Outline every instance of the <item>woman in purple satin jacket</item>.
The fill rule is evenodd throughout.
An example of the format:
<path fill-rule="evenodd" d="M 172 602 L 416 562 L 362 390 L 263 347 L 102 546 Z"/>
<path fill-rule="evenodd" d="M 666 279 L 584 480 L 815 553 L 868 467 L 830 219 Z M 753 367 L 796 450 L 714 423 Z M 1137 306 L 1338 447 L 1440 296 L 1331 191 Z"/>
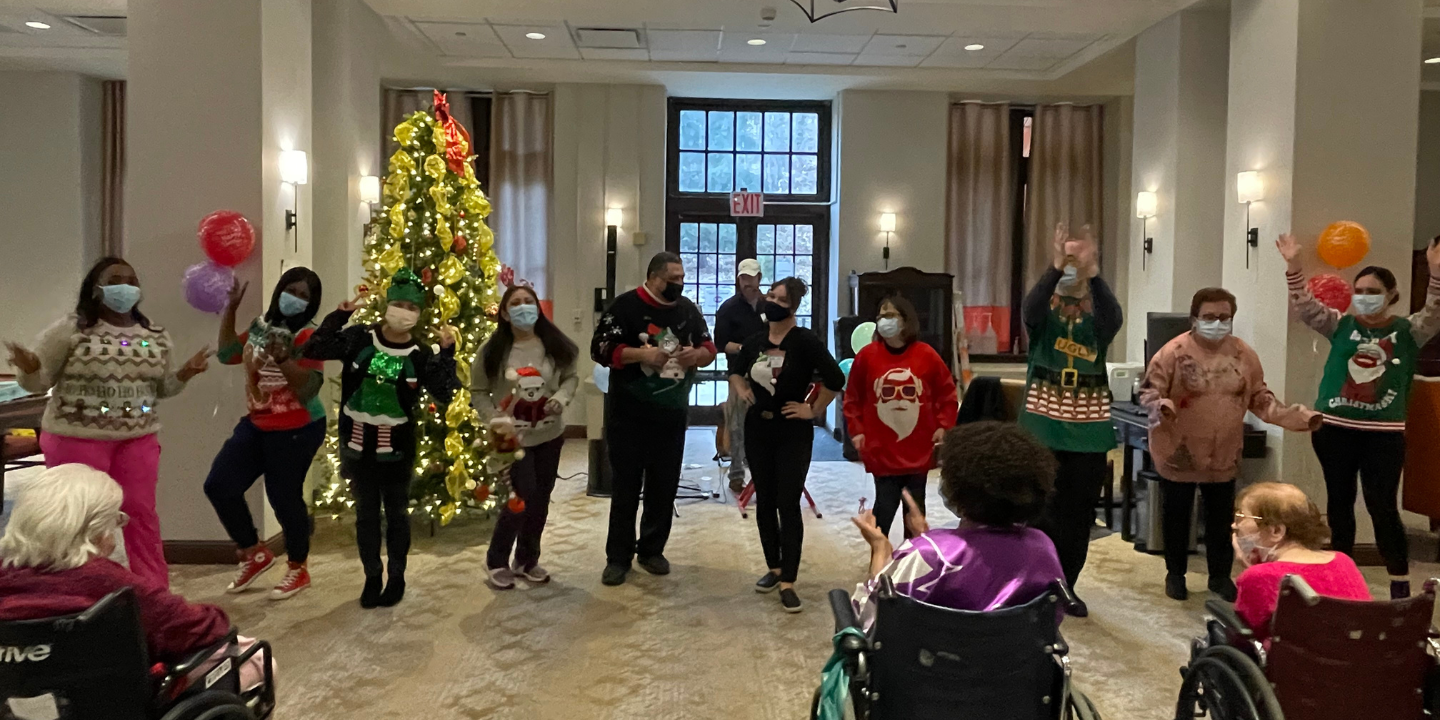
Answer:
<path fill-rule="evenodd" d="M 1044 593 L 1063 573 L 1053 544 L 1044 533 L 1027 525 L 1038 518 L 1053 487 L 1056 465 L 1051 453 L 1018 425 L 1008 423 L 980 422 L 956 427 L 945 434 L 939 453 L 941 476 L 940 491 L 947 508 L 963 519 L 957 528 L 929 529 L 920 511 L 905 514 L 907 525 L 914 517 L 913 537 L 894 550 L 887 536 L 879 530 L 871 511 L 865 510 L 853 520 L 871 548 L 870 580 L 858 586 L 853 597 L 859 618 L 867 629 L 873 623 L 875 610 L 871 597 L 881 575 L 891 577 L 897 592 L 929 604 L 956 609 L 982 611 L 1025 604 Z M 906 493 L 905 502 L 913 508 L 913 499 Z"/>

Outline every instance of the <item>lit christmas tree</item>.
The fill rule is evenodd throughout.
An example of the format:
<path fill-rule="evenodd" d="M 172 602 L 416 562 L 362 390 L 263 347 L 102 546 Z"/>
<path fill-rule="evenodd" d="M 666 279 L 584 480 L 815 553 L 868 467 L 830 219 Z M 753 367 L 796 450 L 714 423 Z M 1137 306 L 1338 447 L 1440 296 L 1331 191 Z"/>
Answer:
<path fill-rule="evenodd" d="M 417 329 L 421 342 L 438 343 L 439 329 L 447 324 L 457 327 L 456 354 L 457 373 L 462 387 L 447 407 L 422 390 L 416 422 L 416 449 L 411 514 L 420 513 L 447 524 L 466 507 L 490 510 L 505 497 L 503 471 L 516 457 L 513 448 L 492 447 L 492 439 L 470 403 L 470 371 L 478 351 L 493 329 L 500 295 L 498 281 L 502 267 L 493 250 L 493 233 L 484 221 L 491 207 L 474 174 L 468 134 L 450 115 L 445 94 L 435 91 L 433 113 L 416 111 L 395 127 L 394 136 L 400 147 L 390 158 L 384 185 L 384 210 L 370 226 L 362 248 L 367 279 L 360 289 L 369 299 L 354 315 L 352 323 L 370 324 L 382 321 L 390 277 L 403 266 L 413 269 L 430 292 Z M 317 512 L 335 513 L 353 504 L 344 481 L 338 475 L 338 441 L 333 426 L 324 457 L 330 475 L 316 501 Z"/>

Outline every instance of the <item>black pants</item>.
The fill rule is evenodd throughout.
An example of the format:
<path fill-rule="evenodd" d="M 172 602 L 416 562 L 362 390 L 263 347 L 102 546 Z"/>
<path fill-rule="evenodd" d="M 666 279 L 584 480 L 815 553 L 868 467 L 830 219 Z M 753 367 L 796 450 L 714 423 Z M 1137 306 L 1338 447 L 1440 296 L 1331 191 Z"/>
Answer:
<path fill-rule="evenodd" d="M 540 556 L 542 535 L 548 516 L 549 507 L 557 476 L 564 440 L 563 436 L 536 446 L 525 448 L 525 456 L 511 466 L 509 474 L 512 488 L 525 505 L 521 513 L 513 513 L 507 503 L 503 504 L 495 526 L 487 556 L 488 567 L 501 568 L 508 565 L 513 547 L 515 566 L 528 570 L 536 565 Z"/>
<path fill-rule="evenodd" d="M 1408 542 L 1397 504 L 1397 495 L 1405 458 L 1406 444 L 1404 432 L 1356 430 L 1326 424 L 1312 434 L 1312 443 L 1324 474 L 1328 499 L 1327 512 L 1334 550 L 1353 555 L 1356 529 L 1354 510 L 1357 488 L 1357 476 L 1374 528 L 1378 548 L 1391 575 L 1409 574 Z"/>
<path fill-rule="evenodd" d="M 310 544 L 309 511 L 303 496 L 304 481 L 315 454 L 324 441 L 327 425 L 322 418 L 296 430 L 262 431 L 248 417 L 244 417 L 238 424 L 215 458 L 203 488 L 231 539 L 242 549 L 252 548 L 261 542 L 244 494 L 260 476 L 264 475 L 266 495 L 283 531 L 289 562 L 306 563 Z"/>
<path fill-rule="evenodd" d="M 1091 529 L 1095 523 L 1095 506 L 1099 499 L 1104 482 L 1110 481 L 1106 454 L 1101 452 L 1085 452 L 1053 451 L 1059 465 L 1054 491 L 1048 500 L 1044 514 L 1038 526 L 1048 535 L 1054 544 L 1068 585 L 1073 589 L 1086 562 Z"/>
<path fill-rule="evenodd" d="M 897 509 L 902 509 L 905 516 L 911 512 L 903 503 L 902 490 L 909 490 L 923 516 L 925 510 L 926 472 L 916 474 L 885 476 L 875 475 L 876 492 L 873 511 L 877 524 L 884 534 L 888 537 Z M 909 530 L 905 527 L 905 536 L 908 540 L 911 536 Z"/>
<path fill-rule="evenodd" d="M 1211 483 L 1187 483 L 1164 480 L 1161 484 L 1164 551 L 1167 573 L 1173 575 L 1185 575 L 1188 563 L 1189 531 L 1197 486 L 1202 497 L 1205 526 L 1205 548 L 1208 572 L 1210 580 L 1229 579 L 1234 559 L 1234 551 L 1231 542 L 1231 527 L 1234 517 L 1235 482 Z"/>
<path fill-rule="evenodd" d="M 613 474 L 613 484 L 606 549 L 607 562 L 628 566 L 635 555 L 646 558 L 662 555 L 672 527 L 674 503 L 679 481 L 684 450 L 686 426 L 684 422 L 657 422 L 612 416 L 606 432 Z M 642 490 L 645 499 L 638 543 L 636 537 L 636 515 L 640 508 Z"/>
<path fill-rule="evenodd" d="M 344 462 L 341 470 L 349 480 L 352 494 L 355 500 L 357 547 L 366 577 L 379 577 L 383 569 L 380 553 L 382 504 L 386 520 L 384 537 L 388 556 L 388 573 L 391 580 L 402 579 L 406 568 L 408 551 L 411 543 L 411 532 L 408 509 L 413 462 L 410 458 L 381 462 L 367 458 L 356 461 Z"/>
<path fill-rule="evenodd" d="M 756 506 L 756 523 L 768 569 L 780 569 L 780 582 L 793 583 L 797 580 L 804 535 L 802 512 L 800 503 L 812 455 L 814 434 L 811 421 L 785 419 L 779 416 L 772 419 L 764 419 L 759 410 L 752 408 L 747 417 L 745 432 L 746 456 L 755 490 Z"/>

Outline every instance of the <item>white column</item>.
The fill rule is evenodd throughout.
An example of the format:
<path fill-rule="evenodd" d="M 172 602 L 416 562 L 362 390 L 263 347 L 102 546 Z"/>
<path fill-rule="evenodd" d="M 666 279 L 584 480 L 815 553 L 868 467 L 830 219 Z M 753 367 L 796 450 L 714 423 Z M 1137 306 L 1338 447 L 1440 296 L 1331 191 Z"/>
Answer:
<path fill-rule="evenodd" d="M 132 0 L 129 6 L 126 223 L 128 259 L 135 265 L 146 291 L 144 310 L 172 333 L 182 358 L 207 343 L 214 348 L 218 318 L 192 309 L 184 302 L 179 282 L 185 267 L 205 259 L 194 234 L 202 216 L 219 208 L 240 211 L 252 221 L 261 236 L 254 255 L 237 269 L 240 277 L 253 283 L 240 314 L 248 318 L 259 313 L 283 267 L 310 262 L 311 218 L 308 186 L 294 188 L 280 184 L 277 158 L 282 149 L 310 150 L 310 0 L 239 0 L 199 3 L 188 0 Z M 244 414 L 243 381 L 235 370 L 212 363 L 211 371 L 195 379 L 181 396 L 166 400 L 161 407 L 163 448 L 158 503 L 164 539 L 190 541 L 227 539 L 201 489 L 212 460 L 238 418 Z M 278 532 L 258 488 L 250 499 L 264 537 Z M 284 210 L 299 210 L 299 230 L 286 232 Z"/>
<path fill-rule="evenodd" d="M 1391 267 L 1401 281 L 1401 297 L 1407 297 L 1415 204 L 1415 169 L 1421 47 L 1421 1 L 1417 0 L 1359 3 L 1344 0 L 1234 0 L 1231 6 L 1230 68 L 1223 269 L 1225 285 L 1239 297 L 1236 334 L 1253 344 L 1263 360 L 1270 388 L 1287 401 L 1314 402 L 1328 343 L 1288 316 L 1283 262 L 1273 246 L 1277 234 L 1293 230 L 1311 249 L 1320 231 L 1332 221 L 1357 220 L 1371 231 L 1372 248 L 1364 263 Z M 1298 484 L 1322 507 L 1326 494 L 1308 436 L 1272 430 L 1266 476 Z M 1235 174 L 1258 170 L 1264 183 L 1264 199 L 1251 207 L 1250 224 L 1259 228 L 1260 246 L 1252 251 L 1245 245 L 1246 208 L 1236 202 Z M 1361 540 L 1368 530 L 1362 518 Z"/>

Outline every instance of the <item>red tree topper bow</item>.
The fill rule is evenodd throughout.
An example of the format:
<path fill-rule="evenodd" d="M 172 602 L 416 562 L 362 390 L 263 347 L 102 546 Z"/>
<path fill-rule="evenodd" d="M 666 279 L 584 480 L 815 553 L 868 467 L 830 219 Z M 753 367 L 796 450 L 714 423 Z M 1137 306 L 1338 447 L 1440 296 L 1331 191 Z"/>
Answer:
<path fill-rule="evenodd" d="M 464 126 L 455 121 L 449 110 L 448 100 L 445 94 L 435 89 L 433 93 L 435 117 L 444 129 L 447 144 L 446 153 L 447 164 L 450 170 L 458 175 L 464 176 L 464 169 L 470 145 L 470 136 Z"/>

